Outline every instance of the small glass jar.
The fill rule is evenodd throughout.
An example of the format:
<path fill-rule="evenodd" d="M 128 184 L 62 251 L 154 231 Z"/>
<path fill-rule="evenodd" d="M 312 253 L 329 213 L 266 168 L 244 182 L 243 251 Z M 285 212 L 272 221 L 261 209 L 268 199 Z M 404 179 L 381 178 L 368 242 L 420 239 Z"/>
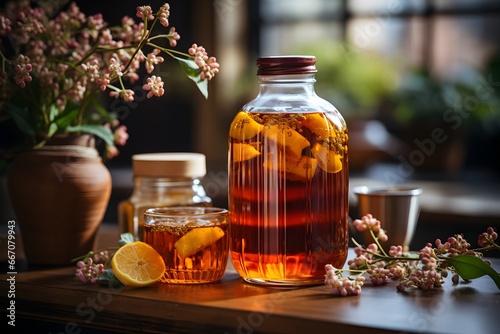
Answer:
<path fill-rule="evenodd" d="M 324 283 L 325 265 L 330 264 L 337 268 L 342 268 L 346 259 L 348 250 L 348 183 L 347 126 L 342 116 L 333 105 L 316 95 L 314 88 L 316 67 L 316 59 L 312 56 L 260 57 L 257 62 L 258 68 L 259 94 L 238 112 L 230 126 L 229 137 L 229 209 L 231 213 L 230 232 L 230 248 L 231 258 L 237 272 L 248 282 L 266 285 L 293 286 L 320 284 Z"/>
<path fill-rule="evenodd" d="M 172 207 L 168 208 L 150 208 L 144 212 L 144 241 L 160 253 L 165 263 L 166 269 L 164 274 L 160 281 L 164 283 L 190 284 L 209 283 L 219 280 L 223 275 L 226 269 L 229 248 L 228 239 L 228 210 L 214 207 Z"/>
<path fill-rule="evenodd" d="M 212 206 L 212 199 L 207 196 L 201 182 L 206 173 L 206 160 L 205 155 L 198 153 L 149 153 L 147 154 L 139 154 L 132 156 L 134 179 L 134 189 L 130 198 L 120 203 L 118 207 L 118 218 L 122 233 L 131 233 L 139 240 L 143 240 L 143 219 L 144 211 L 153 207 L 198 206 Z"/>

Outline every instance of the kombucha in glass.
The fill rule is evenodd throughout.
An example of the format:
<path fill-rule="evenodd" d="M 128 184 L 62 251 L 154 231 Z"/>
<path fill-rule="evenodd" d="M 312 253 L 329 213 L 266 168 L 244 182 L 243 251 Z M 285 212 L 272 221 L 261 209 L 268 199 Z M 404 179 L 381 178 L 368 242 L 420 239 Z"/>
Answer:
<path fill-rule="evenodd" d="M 160 253 L 166 265 L 166 270 L 160 281 L 164 283 L 177 283 L 186 284 L 207 283 L 219 280 L 225 272 L 228 258 L 228 213 L 226 209 L 222 209 L 210 207 L 177 207 L 175 208 L 159 208 L 146 210 L 144 217 L 144 241 L 150 245 Z"/>

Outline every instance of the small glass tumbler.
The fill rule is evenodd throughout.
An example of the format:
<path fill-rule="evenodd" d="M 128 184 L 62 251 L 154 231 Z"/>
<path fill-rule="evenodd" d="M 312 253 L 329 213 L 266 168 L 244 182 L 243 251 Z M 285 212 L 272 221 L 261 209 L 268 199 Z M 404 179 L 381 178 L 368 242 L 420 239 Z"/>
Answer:
<path fill-rule="evenodd" d="M 227 209 L 213 207 L 173 207 L 169 208 L 152 208 L 144 211 L 144 241 L 150 245 L 160 253 L 164 260 L 166 267 L 166 271 L 161 279 L 161 283 L 193 284 L 214 282 L 222 277 L 226 269 L 229 248 L 228 237 L 229 214 Z"/>

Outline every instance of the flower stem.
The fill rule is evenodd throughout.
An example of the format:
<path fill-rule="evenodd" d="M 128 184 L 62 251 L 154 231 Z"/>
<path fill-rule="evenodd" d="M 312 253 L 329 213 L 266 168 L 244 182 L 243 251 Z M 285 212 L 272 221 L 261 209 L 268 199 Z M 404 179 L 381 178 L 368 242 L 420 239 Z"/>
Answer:
<path fill-rule="evenodd" d="M 414 260 L 418 260 L 419 258 L 417 254 L 417 256 L 395 257 L 388 255 L 385 252 L 382 254 L 375 252 L 370 251 L 366 249 L 361 245 L 354 239 L 351 239 L 356 246 L 360 248 L 364 252 L 370 254 L 376 258 L 378 260 L 402 261 Z"/>
<path fill-rule="evenodd" d="M 383 248 L 380 244 L 378 238 L 379 237 L 376 237 L 372 229 L 370 228 L 369 227 L 370 234 L 373 239 L 378 247 L 381 251 L 383 255 L 387 257 L 388 256 Z"/>
<path fill-rule="evenodd" d="M 148 22 L 147 17 L 143 19 L 144 24 L 144 28 L 143 35 L 141 38 L 141 40 L 137 46 L 129 60 L 124 68 L 123 72 L 126 73 L 126 72 L 134 60 L 134 59 L 137 54 L 148 42 L 148 40 L 158 20 L 158 11 L 157 16 L 156 14 L 153 22 L 148 30 Z"/>
<path fill-rule="evenodd" d="M 121 247 L 109 247 L 107 248 L 102 250 L 96 251 L 90 251 L 87 253 L 78 257 L 71 259 L 70 263 L 71 262 L 76 262 L 80 260 L 85 260 L 90 257 L 91 257 L 96 254 L 98 254 L 105 251 L 113 250 L 117 250 Z"/>
<path fill-rule="evenodd" d="M 147 45 L 161 50 L 162 51 L 166 53 L 170 56 L 174 58 L 175 58 L 174 54 L 180 55 L 186 58 L 190 59 L 194 58 L 192 56 L 184 52 L 178 51 L 179 50 L 169 49 L 150 42 L 148 42 Z"/>

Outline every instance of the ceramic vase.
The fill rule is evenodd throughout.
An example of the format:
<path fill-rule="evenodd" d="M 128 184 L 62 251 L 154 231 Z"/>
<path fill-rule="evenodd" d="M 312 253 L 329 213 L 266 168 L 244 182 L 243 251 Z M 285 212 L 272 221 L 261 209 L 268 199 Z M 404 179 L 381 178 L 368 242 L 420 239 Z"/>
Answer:
<path fill-rule="evenodd" d="M 10 199 L 20 232 L 26 259 L 30 265 L 70 265 L 72 259 L 82 255 L 93 249 L 98 231 L 109 201 L 111 190 L 111 176 L 96 150 L 93 137 L 86 135 L 73 137 L 56 138 L 43 147 L 25 152 L 16 156 L 9 169 L 7 176 L 7 185 Z"/>

